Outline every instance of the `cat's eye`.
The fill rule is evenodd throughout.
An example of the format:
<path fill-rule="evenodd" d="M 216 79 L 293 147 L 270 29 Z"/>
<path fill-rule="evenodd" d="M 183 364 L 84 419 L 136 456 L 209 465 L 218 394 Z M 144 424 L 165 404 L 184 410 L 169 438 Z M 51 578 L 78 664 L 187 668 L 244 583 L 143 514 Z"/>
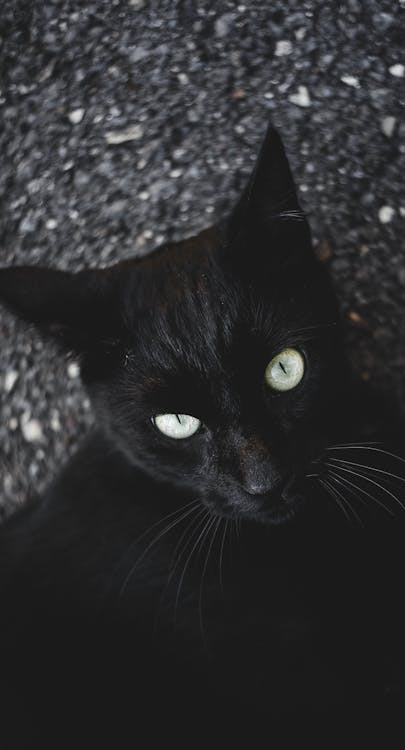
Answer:
<path fill-rule="evenodd" d="M 184 439 L 192 436 L 198 431 L 201 426 L 201 421 L 193 416 L 184 414 L 168 414 L 160 414 L 153 417 L 152 422 L 161 433 L 171 438 L 178 439 Z"/>
<path fill-rule="evenodd" d="M 265 383 L 272 389 L 279 392 L 291 390 L 297 386 L 303 378 L 305 367 L 304 359 L 301 353 L 295 349 L 290 348 L 286 348 L 274 357 L 267 366 L 265 372 Z"/>

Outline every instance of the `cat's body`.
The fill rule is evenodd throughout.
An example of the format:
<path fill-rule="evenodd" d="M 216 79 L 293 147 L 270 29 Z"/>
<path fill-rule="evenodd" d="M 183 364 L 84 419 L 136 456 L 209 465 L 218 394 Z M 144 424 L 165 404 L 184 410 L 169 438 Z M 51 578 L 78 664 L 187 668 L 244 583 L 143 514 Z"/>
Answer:
<path fill-rule="evenodd" d="M 402 582 L 404 525 L 398 481 L 400 461 L 368 441 L 385 437 L 387 417 L 353 385 L 343 357 L 334 298 L 324 272 L 311 255 L 307 226 L 298 210 L 286 159 L 275 133 L 270 131 L 250 185 L 230 223 L 141 260 L 130 261 L 105 272 L 86 272 L 76 277 L 40 270 L 4 270 L 0 276 L 0 296 L 10 307 L 78 353 L 100 425 L 44 495 L 9 521 L 1 536 L 2 685 L 3 724 L 11 747 L 94 747 L 156 746 L 159 741 L 196 744 L 203 734 L 235 741 L 241 732 L 269 731 L 269 738 L 281 732 L 285 739 L 299 729 L 323 731 L 328 722 L 340 723 L 342 733 L 356 720 L 361 731 L 391 728 L 402 709 L 402 600 L 397 596 Z M 281 386 L 268 367 L 283 352 Z M 179 440 L 162 433 L 161 428 L 194 430 Z M 351 480 L 355 483 L 355 513 L 346 505 Z M 299 380 L 290 387 L 290 363 L 297 366 Z M 330 747 L 339 727 L 324 742 Z M 356 508 L 365 527 L 356 526 Z"/>

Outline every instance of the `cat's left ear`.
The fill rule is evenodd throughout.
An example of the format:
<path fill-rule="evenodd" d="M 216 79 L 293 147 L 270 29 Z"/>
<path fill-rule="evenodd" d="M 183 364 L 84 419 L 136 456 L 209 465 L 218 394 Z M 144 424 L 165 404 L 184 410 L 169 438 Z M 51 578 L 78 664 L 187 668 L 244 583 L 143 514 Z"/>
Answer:
<path fill-rule="evenodd" d="M 55 340 L 64 348 L 79 354 L 99 346 L 103 342 L 112 341 L 119 336 L 121 324 L 117 300 L 117 290 L 118 274 L 113 269 L 97 270 L 87 270 L 76 273 L 71 273 L 43 267 L 22 266 L 0 269 L 0 302 L 24 321 L 35 326 L 42 334 Z"/>
<path fill-rule="evenodd" d="M 267 131 L 251 176 L 241 197 L 228 222 L 226 243 L 231 250 L 235 247 L 256 244 L 267 248 L 268 253 L 284 257 L 299 248 L 308 250 L 311 245 L 309 225 L 301 209 L 286 153 L 280 136 L 274 127 L 270 125 Z"/>

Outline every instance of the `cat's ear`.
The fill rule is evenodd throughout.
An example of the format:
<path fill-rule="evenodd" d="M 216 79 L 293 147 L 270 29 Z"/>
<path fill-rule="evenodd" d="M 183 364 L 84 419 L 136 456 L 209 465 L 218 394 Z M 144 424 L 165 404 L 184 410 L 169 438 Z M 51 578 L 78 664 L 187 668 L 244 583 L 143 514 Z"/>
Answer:
<path fill-rule="evenodd" d="M 0 302 L 21 319 L 36 326 L 44 335 L 54 338 L 66 349 L 79 353 L 91 348 L 102 339 L 106 341 L 118 336 L 119 318 L 118 309 L 114 301 L 116 294 L 116 276 L 112 270 L 91 270 L 72 273 L 41 267 L 22 266 L 0 269 Z"/>
<path fill-rule="evenodd" d="M 308 223 L 300 207 L 287 156 L 281 139 L 274 127 L 270 125 L 267 131 L 251 176 L 243 193 L 230 218 L 227 228 L 227 245 L 231 247 L 246 243 L 247 239 L 260 238 L 269 249 L 268 239 L 273 238 L 272 246 L 275 252 L 285 251 L 292 242 L 297 248 L 297 238 L 302 247 L 310 246 L 310 235 Z M 281 246 L 277 248 L 277 241 Z"/>

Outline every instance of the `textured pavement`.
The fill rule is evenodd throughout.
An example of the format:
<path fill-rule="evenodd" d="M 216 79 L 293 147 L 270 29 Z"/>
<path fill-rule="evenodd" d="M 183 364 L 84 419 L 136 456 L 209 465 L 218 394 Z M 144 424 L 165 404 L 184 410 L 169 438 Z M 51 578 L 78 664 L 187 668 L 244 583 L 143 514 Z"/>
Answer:
<path fill-rule="evenodd" d="M 298 0 L 233 2 L 172 0 L 7 0 L 0 7 L 0 141 L 1 161 L 0 264 L 41 263 L 72 270 L 88 265 L 104 265 L 134 254 L 145 254 L 163 240 L 180 238 L 200 230 L 229 209 L 248 174 L 269 117 L 280 128 L 323 261 L 329 264 L 341 302 L 352 360 L 362 377 L 376 383 L 405 407 L 405 118 L 405 0 L 353 0 L 314 2 Z M 1 312 L 0 389 L 0 484 L 3 509 L 23 500 L 27 492 L 39 489 L 65 460 L 91 422 L 90 405 L 79 383 L 77 367 L 57 358 L 49 345 Z"/>

